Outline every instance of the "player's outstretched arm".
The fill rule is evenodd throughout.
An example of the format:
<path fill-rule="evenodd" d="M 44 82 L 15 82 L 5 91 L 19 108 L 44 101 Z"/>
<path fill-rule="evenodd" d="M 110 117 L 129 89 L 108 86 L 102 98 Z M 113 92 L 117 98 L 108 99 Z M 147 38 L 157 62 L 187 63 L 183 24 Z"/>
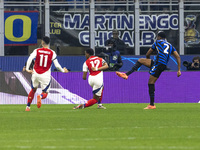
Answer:
<path fill-rule="evenodd" d="M 55 67 L 60 71 L 64 73 L 68 73 L 69 72 L 65 66 L 63 69 L 56 58 L 55 60 L 53 60 Z"/>
<path fill-rule="evenodd" d="M 178 77 L 181 76 L 181 70 L 180 72 L 181 64 L 181 59 L 177 51 L 175 51 L 174 50 L 173 55 L 176 59 L 178 64 L 178 68 L 177 75 Z"/>
<path fill-rule="evenodd" d="M 31 74 L 33 74 L 33 70 L 29 68 L 31 67 L 30 66 L 32 62 L 36 56 L 36 51 L 34 50 L 30 55 L 26 63 L 25 71 Z"/>

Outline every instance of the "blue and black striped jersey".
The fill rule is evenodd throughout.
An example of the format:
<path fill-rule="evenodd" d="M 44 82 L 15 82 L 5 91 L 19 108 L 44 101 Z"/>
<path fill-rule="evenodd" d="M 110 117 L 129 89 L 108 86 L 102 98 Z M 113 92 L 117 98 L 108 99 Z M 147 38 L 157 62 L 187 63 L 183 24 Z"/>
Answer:
<path fill-rule="evenodd" d="M 173 54 L 174 50 L 175 51 L 177 50 L 169 43 L 165 40 L 161 39 L 163 40 L 156 40 L 156 42 L 152 45 L 152 49 L 155 51 L 156 49 L 157 53 L 157 56 L 155 60 L 154 59 L 155 63 L 160 63 L 166 65 L 167 65 L 167 64 L 169 60 L 170 55 Z"/>

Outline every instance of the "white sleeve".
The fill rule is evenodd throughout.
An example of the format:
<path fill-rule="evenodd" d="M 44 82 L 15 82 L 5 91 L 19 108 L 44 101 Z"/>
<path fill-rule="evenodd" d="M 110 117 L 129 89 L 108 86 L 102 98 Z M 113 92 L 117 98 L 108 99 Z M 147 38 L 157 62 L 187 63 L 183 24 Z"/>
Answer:
<path fill-rule="evenodd" d="M 27 61 L 26 66 L 26 70 L 29 70 L 29 68 L 33 59 L 36 58 L 36 48 L 30 55 Z"/>
<path fill-rule="evenodd" d="M 86 62 L 84 62 L 83 67 L 83 72 L 88 72 L 88 68 L 86 64 Z"/>
<path fill-rule="evenodd" d="M 56 55 L 55 51 L 51 50 L 53 51 L 52 61 L 53 60 L 57 59 L 57 53 Z"/>
<path fill-rule="evenodd" d="M 64 72 L 64 70 L 59 63 L 57 59 L 54 59 L 53 61 L 55 66 L 59 71 Z"/>

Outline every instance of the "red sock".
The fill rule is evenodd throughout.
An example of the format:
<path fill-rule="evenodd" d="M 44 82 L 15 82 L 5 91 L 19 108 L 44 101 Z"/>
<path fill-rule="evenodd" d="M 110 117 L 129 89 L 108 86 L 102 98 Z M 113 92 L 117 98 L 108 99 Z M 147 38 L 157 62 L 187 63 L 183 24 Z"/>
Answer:
<path fill-rule="evenodd" d="M 45 99 L 47 97 L 48 93 L 42 93 L 41 95 L 41 99 Z"/>
<path fill-rule="evenodd" d="M 34 97 L 34 95 L 36 91 L 37 90 L 33 90 L 33 89 L 29 92 L 28 99 L 27 103 L 31 104 Z M 30 105 L 29 104 L 29 106 L 30 106 Z"/>
<path fill-rule="evenodd" d="M 88 107 L 93 105 L 97 103 L 98 101 L 95 99 L 90 99 L 90 101 L 89 99 L 85 105 L 85 107 Z"/>

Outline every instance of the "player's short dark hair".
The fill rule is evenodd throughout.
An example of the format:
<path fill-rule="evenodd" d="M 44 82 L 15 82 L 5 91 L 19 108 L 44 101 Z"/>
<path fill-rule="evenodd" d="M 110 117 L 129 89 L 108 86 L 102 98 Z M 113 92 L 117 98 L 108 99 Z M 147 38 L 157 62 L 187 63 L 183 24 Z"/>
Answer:
<path fill-rule="evenodd" d="M 85 50 L 86 52 L 87 53 L 92 56 L 93 54 L 94 56 L 94 50 L 91 48 Z"/>
<path fill-rule="evenodd" d="M 45 43 L 46 44 L 48 45 L 50 42 L 50 38 L 48 36 L 44 36 L 42 39 Z"/>
<path fill-rule="evenodd" d="M 158 36 L 159 36 L 163 39 L 167 38 L 166 37 L 166 35 L 164 31 L 159 31 L 157 35 Z"/>

